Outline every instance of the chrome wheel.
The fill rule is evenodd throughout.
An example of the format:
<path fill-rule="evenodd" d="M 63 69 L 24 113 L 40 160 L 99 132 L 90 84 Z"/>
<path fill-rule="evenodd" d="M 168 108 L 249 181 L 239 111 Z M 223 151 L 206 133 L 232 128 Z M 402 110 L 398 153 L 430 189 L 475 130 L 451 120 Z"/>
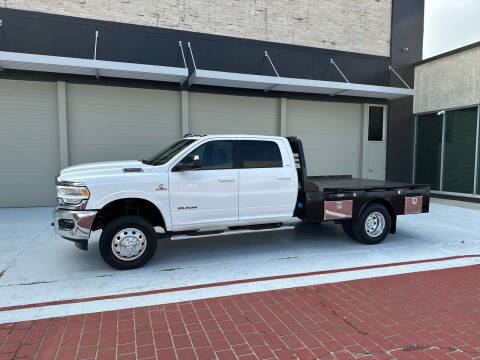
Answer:
<path fill-rule="evenodd" d="M 365 222 L 365 230 L 369 237 L 376 237 L 380 236 L 383 232 L 385 227 L 385 218 L 383 214 L 379 212 L 376 211 L 369 214 Z"/>
<path fill-rule="evenodd" d="M 147 239 L 143 232 L 137 229 L 133 228 L 127 228 L 118 232 L 113 238 L 111 246 L 113 254 L 119 259 L 126 261 L 130 261 L 134 260 L 138 258 L 144 253 L 147 246 Z"/>

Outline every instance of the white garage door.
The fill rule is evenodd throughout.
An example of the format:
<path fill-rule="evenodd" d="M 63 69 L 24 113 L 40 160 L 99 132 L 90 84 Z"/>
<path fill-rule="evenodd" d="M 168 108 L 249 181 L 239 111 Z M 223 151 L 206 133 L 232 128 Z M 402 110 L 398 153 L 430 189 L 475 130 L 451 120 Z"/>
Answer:
<path fill-rule="evenodd" d="M 239 96 L 196 93 L 189 93 L 189 110 L 190 132 L 194 134 L 247 134 L 270 135 L 279 135 L 279 99 Z"/>
<path fill-rule="evenodd" d="M 115 160 L 126 160 L 146 158 L 167 146 L 181 137 L 180 106 L 180 92 L 174 91 L 75 84 L 67 84 L 67 95 L 68 140 L 69 148 L 69 165 L 92 162 Z"/>
<path fill-rule="evenodd" d="M 0 80 L 0 196 L 0 207 L 17 207 L 54 205 L 56 201 L 55 187 L 54 180 L 59 171 L 59 150 L 57 108 L 57 92 L 56 83 L 7 80 Z"/>
<path fill-rule="evenodd" d="M 303 141 L 309 176 L 336 175 L 351 175 L 358 178 L 361 174 L 361 157 L 363 104 L 357 104 L 287 100 L 287 135 L 297 136 Z"/>

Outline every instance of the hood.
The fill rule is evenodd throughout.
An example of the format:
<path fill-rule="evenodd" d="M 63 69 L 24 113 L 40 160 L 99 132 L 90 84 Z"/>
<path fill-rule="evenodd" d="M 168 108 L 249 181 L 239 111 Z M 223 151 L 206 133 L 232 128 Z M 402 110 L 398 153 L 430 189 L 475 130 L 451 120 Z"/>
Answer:
<path fill-rule="evenodd" d="M 59 181 L 83 182 L 93 177 L 127 174 L 139 174 L 144 172 L 148 172 L 151 170 L 152 166 L 144 164 L 140 161 L 136 160 L 128 160 L 126 161 L 118 161 L 106 162 L 90 163 L 73 166 L 63 169 L 57 179 Z"/>

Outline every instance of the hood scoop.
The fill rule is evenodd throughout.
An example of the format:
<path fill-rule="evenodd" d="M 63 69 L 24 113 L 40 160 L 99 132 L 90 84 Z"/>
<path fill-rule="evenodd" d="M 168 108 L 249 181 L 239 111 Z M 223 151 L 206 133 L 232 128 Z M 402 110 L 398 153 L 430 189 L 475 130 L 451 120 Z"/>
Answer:
<path fill-rule="evenodd" d="M 139 167 L 132 167 L 128 168 L 124 168 L 121 170 L 125 173 L 136 173 L 143 172 L 143 169 Z"/>

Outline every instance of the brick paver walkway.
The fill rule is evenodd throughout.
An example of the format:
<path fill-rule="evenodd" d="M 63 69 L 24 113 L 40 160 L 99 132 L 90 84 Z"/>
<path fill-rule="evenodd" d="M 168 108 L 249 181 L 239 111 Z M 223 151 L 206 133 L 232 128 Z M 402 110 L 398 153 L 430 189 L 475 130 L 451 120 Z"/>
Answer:
<path fill-rule="evenodd" d="M 161 360 L 218 359 L 286 359 L 293 360 L 374 358 L 379 359 L 465 359 L 480 358 L 480 266 L 457 268 L 272 291 L 155 306 L 0 325 L 0 360 L 16 358 L 55 359 L 157 359 Z"/>

